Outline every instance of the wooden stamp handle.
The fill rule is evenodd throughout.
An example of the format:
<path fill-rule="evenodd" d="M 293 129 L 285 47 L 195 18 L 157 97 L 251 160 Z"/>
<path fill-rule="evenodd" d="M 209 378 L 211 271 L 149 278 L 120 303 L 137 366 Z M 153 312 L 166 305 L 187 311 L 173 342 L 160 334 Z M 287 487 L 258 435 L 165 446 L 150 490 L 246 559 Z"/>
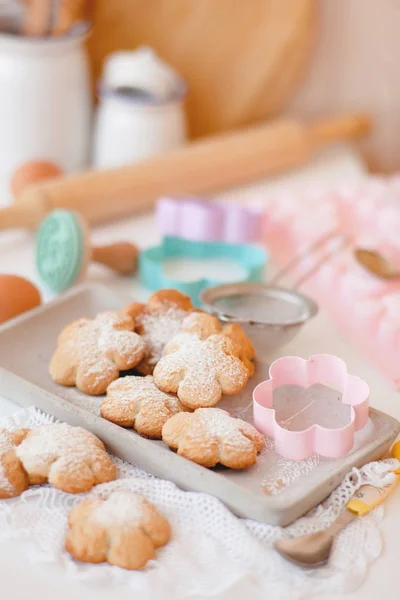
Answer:
<path fill-rule="evenodd" d="M 118 273 L 122 275 L 128 275 L 132 274 L 136 271 L 139 251 L 134 244 L 127 242 L 121 242 L 106 246 L 96 247 L 92 248 L 92 260 L 105 265 Z"/>

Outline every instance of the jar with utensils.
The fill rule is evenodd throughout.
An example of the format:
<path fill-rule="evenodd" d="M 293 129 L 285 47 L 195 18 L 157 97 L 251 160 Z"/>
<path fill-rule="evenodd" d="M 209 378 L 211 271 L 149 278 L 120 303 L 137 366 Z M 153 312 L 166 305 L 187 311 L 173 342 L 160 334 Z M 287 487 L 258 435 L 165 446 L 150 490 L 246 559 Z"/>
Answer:
<path fill-rule="evenodd" d="M 83 24 L 75 27 L 63 36 L 31 37 L 0 31 L 0 129 L 2 137 L 0 148 L 0 177 L 2 181 L 9 181 L 12 174 L 23 162 L 31 160 L 51 160 L 68 172 L 78 170 L 87 164 L 91 123 L 91 98 L 88 65 L 83 45 L 87 32 L 87 25 Z"/>
<path fill-rule="evenodd" d="M 183 102 L 186 92 L 186 84 L 172 68 L 157 56 L 151 48 L 144 47 L 132 52 L 116 52 L 108 58 L 99 87 L 100 102 L 96 122 L 93 159 L 95 168 L 107 168 L 134 162 L 176 147 L 184 143 L 186 139 L 186 126 Z"/>

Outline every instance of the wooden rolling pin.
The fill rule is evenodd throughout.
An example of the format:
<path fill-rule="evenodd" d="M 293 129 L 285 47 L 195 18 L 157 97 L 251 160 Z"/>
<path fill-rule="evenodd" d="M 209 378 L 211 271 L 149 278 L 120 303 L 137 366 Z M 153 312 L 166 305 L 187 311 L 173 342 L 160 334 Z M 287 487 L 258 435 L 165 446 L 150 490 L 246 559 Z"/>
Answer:
<path fill-rule="evenodd" d="M 49 211 L 59 207 L 78 211 L 91 225 L 130 215 L 151 208 L 159 197 L 164 195 L 179 196 L 203 194 L 242 184 L 301 165 L 322 147 L 335 141 L 355 138 L 367 132 L 370 126 L 370 119 L 361 113 L 327 119 L 308 124 L 290 119 L 276 120 L 260 126 L 212 137 L 189 144 L 167 153 L 123 167 L 105 171 L 91 171 L 34 184 L 24 189 L 14 205 L 0 211 L 0 229 L 15 228 L 34 228 Z"/>

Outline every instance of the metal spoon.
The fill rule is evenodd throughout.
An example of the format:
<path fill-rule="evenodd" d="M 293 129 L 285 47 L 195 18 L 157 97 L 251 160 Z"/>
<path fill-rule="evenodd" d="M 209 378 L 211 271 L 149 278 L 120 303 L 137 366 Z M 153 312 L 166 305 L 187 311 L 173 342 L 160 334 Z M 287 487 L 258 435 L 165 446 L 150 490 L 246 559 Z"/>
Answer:
<path fill-rule="evenodd" d="M 385 280 L 400 280 L 400 272 L 391 261 L 387 259 L 377 252 L 372 250 L 359 248 L 354 250 L 354 255 L 358 263 L 369 272 L 378 277 Z"/>
<path fill-rule="evenodd" d="M 393 471 L 397 476 L 393 482 L 382 488 L 370 485 L 362 485 L 332 525 L 323 531 L 295 538 L 278 540 L 275 544 L 275 549 L 288 561 L 304 568 L 316 568 L 326 564 L 330 555 L 335 537 L 339 532 L 357 517 L 365 514 L 380 504 L 396 485 L 400 478 L 399 473 L 400 469 Z M 395 459 L 400 460 L 400 441 L 393 445 L 391 454 Z"/>

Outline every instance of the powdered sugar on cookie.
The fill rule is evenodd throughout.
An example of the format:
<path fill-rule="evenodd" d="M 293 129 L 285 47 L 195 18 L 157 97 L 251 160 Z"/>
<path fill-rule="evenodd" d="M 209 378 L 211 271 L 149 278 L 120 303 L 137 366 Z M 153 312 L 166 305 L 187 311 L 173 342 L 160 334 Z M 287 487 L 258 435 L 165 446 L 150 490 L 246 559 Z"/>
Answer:
<path fill-rule="evenodd" d="M 6 430 L 0 430 L 0 489 L 4 491 L 7 494 L 12 493 L 13 487 L 9 480 L 4 467 L 1 459 L 2 455 L 11 450 L 15 448 L 15 444 L 13 443 L 11 434 Z"/>
<path fill-rule="evenodd" d="M 48 481 L 56 487 L 70 493 L 76 493 L 90 490 L 94 485 L 115 479 L 116 473 L 115 466 L 107 455 L 103 444 L 98 438 L 85 429 L 62 423 L 58 424 L 45 425 L 31 430 L 23 442 L 16 448 L 16 453 L 29 477 L 31 483 L 43 483 Z"/>
<path fill-rule="evenodd" d="M 111 494 L 109 498 L 102 502 L 93 512 L 90 519 L 97 522 L 104 527 L 108 527 L 132 525 L 139 524 L 143 517 L 145 506 L 145 501 L 142 497 L 130 492 L 119 491 Z"/>
<path fill-rule="evenodd" d="M 217 318 L 207 313 L 194 311 L 185 317 L 177 335 L 174 339 L 175 344 L 180 342 L 177 336 L 181 337 L 182 343 L 190 335 L 194 335 L 203 340 L 215 334 L 222 334 L 233 342 L 232 351 L 243 363 L 249 372 L 249 376 L 253 376 L 255 368 L 253 363 L 255 356 L 254 349 L 250 340 L 241 326 L 237 324 L 230 324 L 222 327 Z"/>
<path fill-rule="evenodd" d="M 0 455 L 14 448 L 16 446 L 13 442 L 12 433 L 7 430 L 3 429 L 0 429 Z"/>
<path fill-rule="evenodd" d="M 155 548 L 165 545 L 170 539 L 170 526 L 167 520 L 157 509 L 144 498 L 131 492 L 115 491 L 105 500 L 93 496 L 74 507 L 69 516 L 69 529 L 67 534 L 65 546 L 67 551 L 77 560 L 96 563 L 107 561 L 111 564 L 128 569 L 139 569 L 144 567 L 148 561 L 155 557 Z"/>
<path fill-rule="evenodd" d="M 199 426 L 207 430 L 208 436 L 220 439 L 227 437 L 225 436 L 236 437 L 236 433 L 240 433 L 244 422 L 241 420 L 233 418 L 228 412 L 221 409 L 201 409 L 201 408 L 196 411 L 197 419 Z M 240 438 L 244 441 L 245 439 L 241 434 L 238 438 L 237 443 L 240 444 Z"/>
<path fill-rule="evenodd" d="M 147 304 L 143 304 L 135 302 L 125 307 L 123 312 L 133 317 L 136 322 L 136 330 L 143 338 L 147 346 L 147 350 L 145 358 L 137 367 L 139 372 L 145 375 L 152 374 L 155 366 L 161 357 L 165 346 L 173 336 L 177 333 L 183 320 L 193 308 L 189 297 L 182 294 L 176 290 L 168 289 L 163 289 L 153 294 L 149 299 Z"/>
<path fill-rule="evenodd" d="M 54 380 L 61 385 L 70 386 L 76 385 L 81 391 L 91 395 L 99 395 L 104 393 L 111 382 L 118 378 L 120 370 L 125 370 L 133 368 L 143 359 L 146 350 L 145 342 L 138 334 L 133 331 L 135 324 L 131 316 L 109 312 L 100 314 L 93 320 L 81 319 L 72 323 L 64 329 L 59 337 L 57 349 L 50 363 L 50 373 Z"/>
<path fill-rule="evenodd" d="M 18 495 L 27 488 L 29 484 L 25 473 L 14 451 L 28 433 L 28 429 L 20 429 L 13 431 L 9 431 L 4 429 L 0 429 L 0 498 L 10 498 Z"/>
<path fill-rule="evenodd" d="M 182 404 L 189 408 L 210 407 L 218 403 L 221 398 L 222 394 L 230 395 L 240 392 L 246 384 L 249 376 L 248 371 L 244 365 L 234 354 L 234 344 L 229 338 L 218 334 L 203 340 L 190 333 L 180 333 L 165 347 L 165 354 L 154 369 L 154 380 L 157 386 L 163 391 L 176 393 Z"/>
<path fill-rule="evenodd" d="M 108 420 L 125 427 L 133 427 L 143 436 L 161 439 L 162 426 L 168 418 L 184 409 L 177 397 L 159 390 L 156 386 L 152 376 L 141 377 L 127 376 L 114 382 L 108 387 L 106 399 L 102 402 L 100 415 Z"/>
<path fill-rule="evenodd" d="M 171 305 L 159 313 L 144 313 L 138 319 L 138 324 L 140 328 L 141 334 L 145 342 L 148 349 L 148 360 L 149 364 L 154 366 L 160 360 L 165 346 L 178 331 L 183 320 L 187 313 L 178 307 Z"/>
<path fill-rule="evenodd" d="M 204 409 L 200 408 L 193 413 L 181 413 L 169 419 L 163 427 L 162 440 L 172 448 L 177 449 L 179 454 L 207 467 L 211 467 L 219 463 L 231 468 L 243 469 L 248 467 L 256 462 L 257 453 L 261 451 L 264 446 L 264 437 L 253 427 L 240 419 L 233 418 L 228 412 L 215 408 Z"/>

